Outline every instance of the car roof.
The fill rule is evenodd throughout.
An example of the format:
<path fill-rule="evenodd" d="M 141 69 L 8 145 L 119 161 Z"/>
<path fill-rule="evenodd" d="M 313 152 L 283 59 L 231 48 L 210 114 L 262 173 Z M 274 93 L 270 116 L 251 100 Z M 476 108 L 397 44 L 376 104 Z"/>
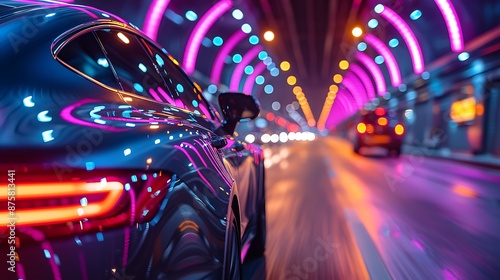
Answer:
<path fill-rule="evenodd" d="M 92 7 L 65 3 L 61 2 L 45 0 L 46 1 L 31 1 L 27 0 L 19 1 L 11 1 L 0 0 L 0 23 L 7 21 L 13 20 L 32 15 L 39 15 L 39 12 L 49 9 L 51 10 L 63 12 L 72 12 L 75 14 L 86 15 L 88 20 L 111 19 L 126 23 L 124 20 L 117 16 Z"/>

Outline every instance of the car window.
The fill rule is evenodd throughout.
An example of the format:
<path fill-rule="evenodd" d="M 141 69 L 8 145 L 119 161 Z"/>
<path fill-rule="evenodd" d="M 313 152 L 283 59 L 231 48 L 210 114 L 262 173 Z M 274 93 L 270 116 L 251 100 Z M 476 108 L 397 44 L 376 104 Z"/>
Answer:
<path fill-rule="evenodd" d="M 116 72 L 119 81 L 124 91 L 148 97 L 160 102 L 167 102 L 176 105 L 162 93 L 166 91 L 165 82 L 159 74 L 157 67 L 146 52 L 138 38 L 133 34 L 128 32 L 110 29 L 95 30 L 95 32 L 103 47 L 112 65 Z"/>
<path fill-rule="evenodd" d="M 70 66 L 80 74 L 91 78 L 107 86 L 117 89 L 121 89 L 106 57 L 101 47 L 92 32 L 89 32 L 78 37 L 70 41 L 61 49 L 57 55 L 57 58 Z"/>
<path fill-rule="evenodd" d="M 145 43 L 151 55 L 158 65 L 159 71 L 167 85 L 170 95 L 174 100 L 177 106 L 207 117 L 213 119 L 213 118 L 209 111 L 209 106 L 206 100 L 202 96 L 202 94 L 182 71 L 163 50 L 162 51 L 146 42 Z"/>

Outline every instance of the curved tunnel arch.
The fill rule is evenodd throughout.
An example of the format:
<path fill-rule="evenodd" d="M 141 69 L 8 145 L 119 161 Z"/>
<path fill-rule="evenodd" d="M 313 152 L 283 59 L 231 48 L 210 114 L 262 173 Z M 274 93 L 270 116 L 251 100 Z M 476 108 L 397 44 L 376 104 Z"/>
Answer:
<path fill-rule="evenodd" d="M 248 34 L 239 29 L 231 35 L 225 43 L 220 49 L 216 56 L 212 67 L 210 80 L 216 84 L 220 84 L 223 70 L 224 66 L 224 62 L 226 58 L 233 50 Z"/>
<path fill-rule="evenodd" d="M 375 64 L 371 58 L 367 55 L 361 52 L 357 52 L 354 57 L 369 71 L 375 82 L 375 83 L 377 90 L 378 95 L 381 96 L 385 94 L 387 90 L 384 77 L 380 69 L 377 64 Z"/>
<path fill-rule="evenodd" d="M 220 0 L 207 11 L 193 29 L 187 42 L 182 64 L 185 71 L 188 75 L 192 74 L 195 70 L 199 49 L 204 36 L 205 36 L 208 31 L 219 18 L 233 6 L 232 1 L 228 0 Z"/>
<path fill-rule="evenodd" d="M 263 61 L 259 61 L 255 67 L 254 65 L 254 70 L 252 74 L 248 75 L 245 81 L 243 88 L 243 92 L 249 95 L 252 95 L 253 91 L 254 88 L 256 84 L 255 80 L 257 76 L 261 75 L 266 69 L 266 66 Z"/>
<path fill-rule="evenodd" d="M 237 64 L 235 68 L 231 77 L 230 85 L 229 87 L 231 91 L 238 91 L 239 89 L 241 80 L 244 72 L 244 68 L 249 65 L 254 58 L 257 57 L 258 53 L 264 49 L 261 45 L 258 45 L 253 47 L 244 54 L 241 62 Z"/>
<path fill-rule="evenodd" d="M 355 100 L 357 108 L 362 109 L 366 101 L 365 99 L 365 95 L 363 92 L 363 87 L 361 83 L 357 77 L 352 73 L 351 72 L 347 72 L 341 84 L 351 93 Z"/>
<path fill-rule="evenodd" d="M 372 82 L 366 72 L 358 65 L 354 63 L 351 63 L 349 67 L 350 71 L 359 78 L 365 89 L 365 92 L 367 96 L 367 101 L 371 101 L 371 100 L 375 99 L 375 91 Z"/>
<path fill-rule="evenodd" d="M 421 74 L 424 70 L 424 61 L 423 56 L 419 42 L 414 33 L 407 23 L 395 12 L 390 8 L 383 5 L 379 4 L 381 8 L 377 9 L 376 6 L 376 11 L 396 29 L 403 39 L 409 51 L 413 66 L 413 70 L 415 74 Z"/>
<path fill-rule="evenodd" d="M 148 10 L 143 26 L 144 33 L 152 39 L 156 41 L 159 29 L 160 24 L 162 20 L 164 14 L 171 0 L 153 0 Z"/>
<path fill-rule="evenodd" d="M 450 0 L 434 0 L 440 11 L 445 21 L 448 30 L 450 43 L 452 51 L 456 52 L 460 52 L 464 50 L 464 43 L 461 25 L 458 16 L 454 7 Z"/>
<path fill-rule="evenodd" d="M 389 75 L 391 80 L 391 84 L 395 87 L 399 86 L 402 82 L 401 73 L 397 62 L 394 56 L 387 46 L 377 37 L 373 34 L 367 33 L 365 36 L 365 41 L 381 55 L 384 59 L 386 63 L 387 67 L 389 71 Z"/>

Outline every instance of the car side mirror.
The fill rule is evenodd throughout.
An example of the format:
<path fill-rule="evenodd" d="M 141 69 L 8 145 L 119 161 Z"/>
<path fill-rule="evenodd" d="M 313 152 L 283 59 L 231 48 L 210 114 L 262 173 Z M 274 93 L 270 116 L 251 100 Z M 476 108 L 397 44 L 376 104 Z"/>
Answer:
<path fill-rule="evenodd" d="M 231 92 L 226 92 L 220 94 L 218 98 L 220 107 L 224 118 L 223 129 L 226 135 L 233 135 L 236 128 L 236 126 L 239 122 L 253 120 L 259 115 L 260 111 L 260 107 L 258 101 L 252 96 L 241 93 Z"/>

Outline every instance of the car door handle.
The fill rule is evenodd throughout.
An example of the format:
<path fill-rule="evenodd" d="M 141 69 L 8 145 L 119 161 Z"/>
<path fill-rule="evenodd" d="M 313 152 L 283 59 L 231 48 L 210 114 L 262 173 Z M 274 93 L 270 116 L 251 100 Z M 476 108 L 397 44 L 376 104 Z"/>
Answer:
<path fill-rule="evenodd" d="M 211 141 L 212 146 L 218 149 L 225 147 L 227 145 L 227 141 L 225 137 L 219 136 L 214 136 L 216 137 L 212 137 L 210 141 Z"/>

